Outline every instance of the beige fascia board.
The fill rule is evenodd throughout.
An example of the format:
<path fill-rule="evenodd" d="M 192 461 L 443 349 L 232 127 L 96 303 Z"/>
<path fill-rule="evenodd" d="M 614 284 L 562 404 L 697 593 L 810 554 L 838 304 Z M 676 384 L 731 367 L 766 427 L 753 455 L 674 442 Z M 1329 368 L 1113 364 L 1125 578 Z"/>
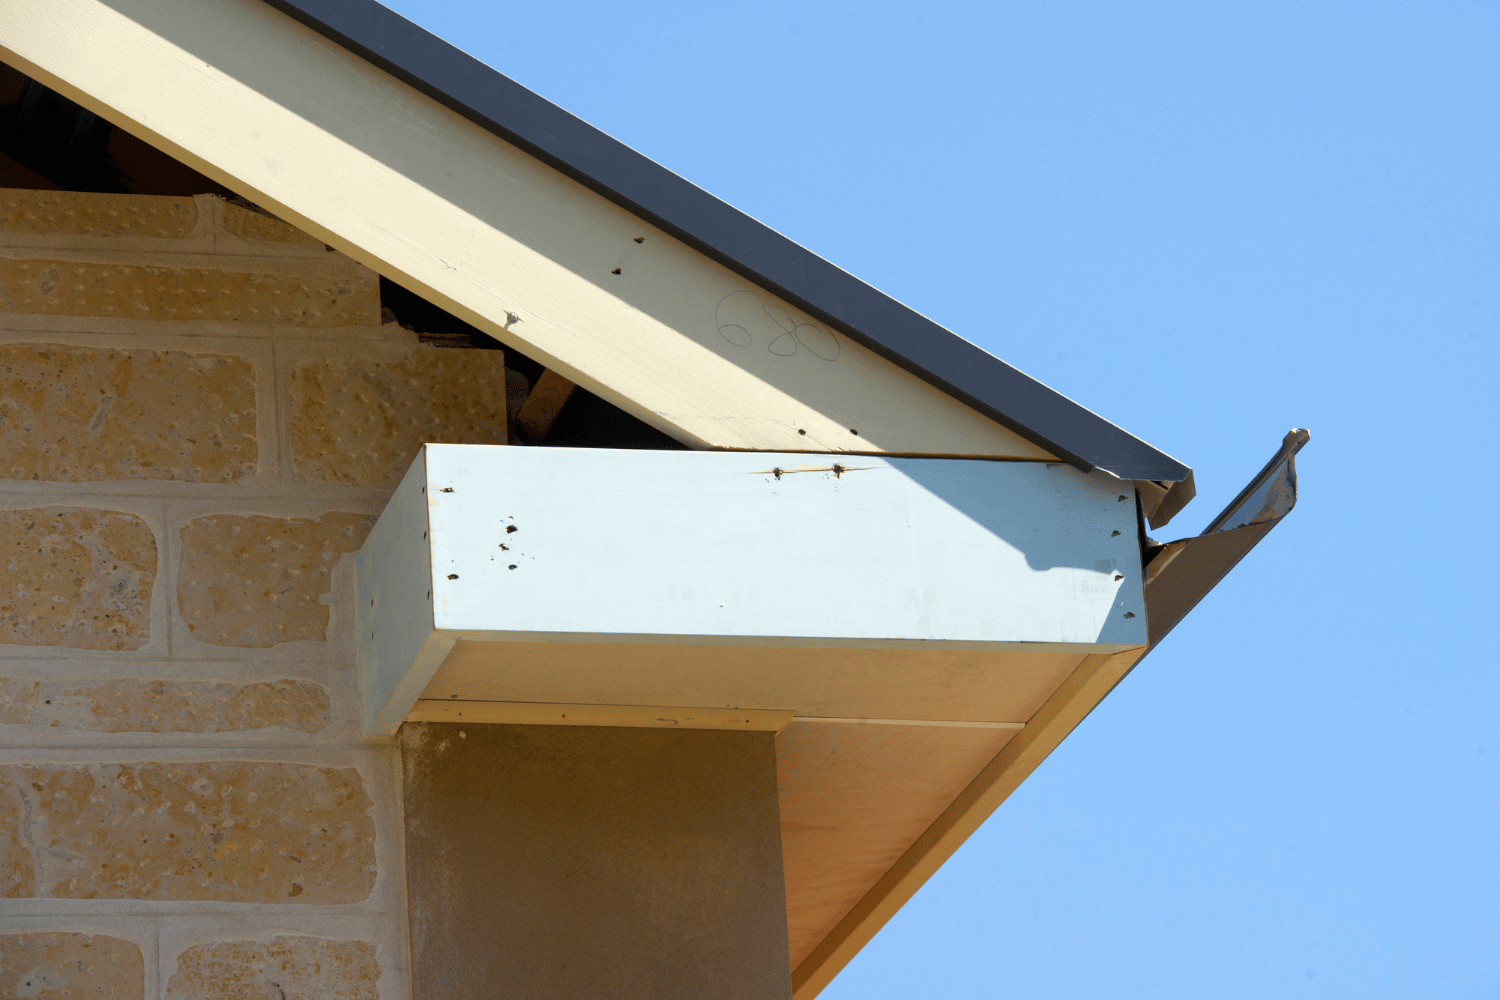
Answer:
<path fill-rule="evenodd" d="M 96 112 L 686 444 L 705 448 L 938 455 L 1036 460 L 1053 457 L 1023 438 L 805 314 L 258 0 L 7 0 L 0 8 L 0 55 L 7 61 Z"/>
<path fill-rule="evenodd" d="M 813 1000 L 841 970 L 1118 683 L 1147 650 L 1141 646 L 1122 653 L 1088 656 L 1018 733 L 793 972 L 794 1000 Z"/>

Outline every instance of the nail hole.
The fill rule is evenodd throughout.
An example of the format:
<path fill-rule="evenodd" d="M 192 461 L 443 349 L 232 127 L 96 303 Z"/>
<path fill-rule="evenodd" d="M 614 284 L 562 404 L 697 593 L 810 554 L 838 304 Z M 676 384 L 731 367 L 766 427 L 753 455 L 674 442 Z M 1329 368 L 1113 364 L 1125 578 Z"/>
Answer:
<path fill-rule="evenodd" d="M 451 580 L 455 580 L 459 579 L 459 574 L 448 574 L 447 579 Z"/>
<path fill-rule="evenodd" d="M 619 275 L 622 273 L 620 268 L 617 267 L 610 272 L 615 275 Z"/>
<path fill-rule="evenodd" d="M 1118 536 L 1122 533 L 1118 530 L 1114 530 L 1113 532 L 1112 530 L 1112 537 L 1114 536 Z"/>
<path fill-rule="evenodd" d="M 851 435 L 858 436 L 859 431 L 858 433 L 857 429 L 852 429 L 851 427 L 850 431 Z"/>
<path fill-rule="evenodd" d="M 805 436 L 807 434 L 806 433 L 805 429 L 799 429 L 798 431 L 799 435 Z"/>
<path fill-rule="evenodd" d="M 1127 499 L 1126 495 L 1119 495 L 1118 497 L 1118 501 L 1121 502 L 1125 501 Z"/>
<path fill-rule="evenodd" d="M 1132 612 L 1127 612 L 1123 614 L 1125 618 L 1133 618 L 1137 616 Z"/>
<path fill-rule="evenodd" d="M 644 237 L 637 237 L 633 239 L 635 243 L 640 244 L 644 242 Z"/>
<path fill-rule="evenodd" d="M 454 492 L 454 488 L 443 488 L 439 491 L 445 493 L 450 493 Z"/>
<path fill-rule="evenodd" d="M 515 533 L 519 529 L 514 525 L 510 525 L 505 528 L 507 534 Z"/>
<path fill-rule="evenodd" d="M 779 467 L 775 467 L 777 468 L 773 468 L 773 474 L 775 478 L 779 481 L 782 477 L 783 473 Z"/>
<path fill-rule="evenodd" d="M 509 570 L 514 570 L 518 567 L 517 566 L 516 564 L 510 564 L 508 567 Z"/>
<path fill-rule="evenodd" d="M 1118 574 L 1113 578 L 1117 582 L 1122 581 L 1125 576 Z"/>

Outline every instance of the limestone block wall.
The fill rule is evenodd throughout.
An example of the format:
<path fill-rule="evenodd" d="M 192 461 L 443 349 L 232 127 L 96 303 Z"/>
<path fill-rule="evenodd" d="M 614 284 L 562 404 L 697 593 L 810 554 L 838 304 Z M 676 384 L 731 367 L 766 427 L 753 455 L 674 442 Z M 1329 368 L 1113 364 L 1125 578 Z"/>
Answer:
<path fill-rule="evenodd" d="M 376 275 L 280 221 L 210 196 L 180 198 L 0 190 L 0 997 L 216 998 L 265 996 L 299 1000 L 403 1000 L 409 993 L 399 758 L 395 744 L 362 738 L 354 656 L 351 558 L 422 441 L 506 443 L 508 431 L 502 352 L 437 348 L 383 318 Z"/>

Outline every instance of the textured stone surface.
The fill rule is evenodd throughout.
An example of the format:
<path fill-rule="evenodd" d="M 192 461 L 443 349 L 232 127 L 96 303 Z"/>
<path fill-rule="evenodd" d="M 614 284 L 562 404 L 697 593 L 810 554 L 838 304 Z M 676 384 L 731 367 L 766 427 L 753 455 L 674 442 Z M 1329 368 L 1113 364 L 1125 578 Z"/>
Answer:
<path fill-rule="evenodd" d="M 29 234 L 51 233 L 90 236 L 135 236 L 181 238 L 190 234 L 198 221 L 198 207 L 192 197 L 179 197 L 10 189 L 0 189 L 0 233 Z"/>
<path fill-rule="evenodd" d="M 0 643 L 118 651 L 140 649 L 149 638 L 149 613 L 157 561 L 156 545 L 151 530 L 142 519 L 132 514 L 76 507 L 53 507 L 0 512 L 0 636 Z"/>
<path fill-rule="evenodd" d="M 374 882 L 373 822 L 367 811 L 372 805 L 356 769 L 271 762 L 227 762 L 0 766 L 0 885 L 9 895 L 83 899 L 187 900 L 332 904 L 357 902 L 367 897 Z"/>
<path fill-rule="evenodd" d="M 70 262 L 42 259 L 0 259 L 0 312 L 130 318 L 144 320 L 228 320 L 320 328 L 351 325 L 377 325 L 381 322 L 378 280 L 372 272 L 349 263 L 343 275 L 329 276 L 311 268 L 300 274 L 296 259 L 287 258 L 252 274 L 203 268 Z"/>
<path fill-rule="evenodd" d="M 319 601 L 330 589 L 330 570 L 342 554 L 357 551 L 375 520 L 375 516 L 332 511 L 317 518 L 281 518 L 268 516 L 217 515 L 196 519 L 180 529 L 182 557 L 177 596 L 181 616 L 196 638 L 207 644 L 246 648 L 263 648 L 294 640 L 324 641 L 331 609 Z"/>
<path fill-rule="evenodd" d="M 0 723 L 9 724 L 29 724 L 32 720 L 32 711 L 38 702 L 39 681 L 0 678 Z"/>
<path fill-rule="evenodd" d="M 28 819 L 21 797 L 0 783 L 0 897 L 21 898 L 34 896 L 36 889 L 35 866 L 24 832 Z"/>
<path fill-rule="evenodd" d="M 503 352 L 496 350 L 459 350 L 422 346 L 400 361 L 369 361 L 356 358 L 302 363 L 292 376 L 293 410 L 287 433 L 297 474 L 308 481 L 395 488 L 423 443 L 506 444 L 508 436 L 506 377 Z"/>
<path fill-rule="evenodd" d="M 294 226 L 271 216 L 227 202 L 224 206 L 223 228 L 227 234 L 243 239 L 281 244 L 306 246 L 306 248 L 326 252 L 324 244 L 303 232 Z"/>
<path fill-rule="evenodd" d="M 305 936 L 277 936 L 268 943 L 252 941 L 224 941 L 190 947 L 177 958 L 177 968 L 168 981 L 166 998 L 174 1000 L 378 1000 L 379 971 L 374 944 L 356 941 L 337 941 Z"/>
<path fill-rule="evenodd" d="M 0 997 L 33 1000 L 141 1000 L 144 996 L 144 963 L 141 949 L 133 942 L 110 936 L 63 932 L 0 935 Z"/>
<path fill-rule="evenodd" d="M 312 734 L 326 728 L 330 721 L 330 694 L 323 685 L 297 678 L 246 684 L 128 678 L 81 685 L 41 684 L 35 681 L 0 678 L 0 722 L 95 732 L 150 732 L 154 733 L 251 731 L 276 726 Z"/>
<path fill-rule="evenodd" d="M 63 481 L 154 479 L 226 483 L 254 476 L 257 462 L 255 372 L 249 360 L 235 356 L 138 349 L 110 349 L 40 344 L 0 345 L 0 474 L 13 479 Z"/>

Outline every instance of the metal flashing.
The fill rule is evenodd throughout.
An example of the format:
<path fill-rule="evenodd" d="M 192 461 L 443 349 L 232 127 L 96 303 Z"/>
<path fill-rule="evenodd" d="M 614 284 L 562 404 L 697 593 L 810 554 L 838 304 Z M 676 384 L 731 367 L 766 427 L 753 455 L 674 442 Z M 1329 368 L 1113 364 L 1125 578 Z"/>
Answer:
<path fill-rule="evenodd" d="M 1177 540 L 1155 549 L 1146 565 L 1145 599 L 1147 610 L 1149 649 L 1153 649 L 1294 507 L 1297 500 L 1296 455 L 1310 439 L 1309 431 L 1300 428 L 1289 431 L 1275 454 L 1255 477 L 1198 536 Z"/>
<path fill-rule="evenodd" d="M 1100 468 L 1122 479 L 1179 483 L 1191 476 L 1189 467 L 825 260 L 373 0 L 264 0 L 266 3 L 753 282 L 786 299 L 899 366 L 1086 472 Z"/>

